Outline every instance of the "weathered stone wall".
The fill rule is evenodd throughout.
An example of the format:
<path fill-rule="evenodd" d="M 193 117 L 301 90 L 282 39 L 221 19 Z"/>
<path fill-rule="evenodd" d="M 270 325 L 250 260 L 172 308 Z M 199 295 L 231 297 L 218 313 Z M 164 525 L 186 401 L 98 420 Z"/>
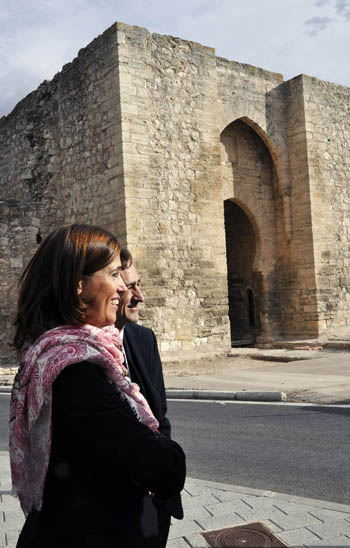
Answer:
<path fill-rule="evenodd" d="M 0 147 L 1 196 L 0 200 L 1 214 L 0 220 L 1 240 L 1 278 L 0 282 L 1 300 L 1 309 L 0 314 L 2 351 L 0 360 L 6 362 L 10 351 L 8 345 L 11 338 L 11 324 L 13 319 L 17 290 L 17 281 L 26 263 L 37 247 L 37 237 L 40 241 L 40 233 L 45 231 L 51 209 L 55 210 L 56 197 L 55 176 L 55 166 L 51 159 L 56 153 L 56 144 L 52 136 L 56 131 L 55 108 L 48 87 L 44 84 L 38 90 L 17 106 L 11 116 L 1 120 Z M 52 121 L 53 129 L 49 132 L 48 124 Z"/>
<path fill-rule="evenodd" d="M 70 64 L 64 67 L 62 72 L 52 81 L 57 85 L 56 96 L 58 112 L 59 145 L 60 153 L 60 177 L 61 199 L 59 214 L 65 224 L 77 221 L 101 225 L 117 234 L 123 243 L 126 239 L 125 208 L 123 181 L 123 170 L 120 99 L 117 48 L 117 30 L 114 26 L 80 52 L 77 58 Z"/>
<path fill-rule="evenodd" d="M 223 220 L 223 197 L 221 187 L 219 137 L 216 119 L 216 58 L 212 49 L 170 37 L 150 34 L 147 30 L 118 24 L 120 40 L 119 51 L 122 96 L 121 105 L 122 116 L 128 244 L 133 251 L 144 281 L 147 298 L 146 322 L 152 325 L 160 335 L 161 350 L 191 347 L 202 344 L 227 346 L 229 342 L 228 333 L 226 265 Z M 126 36 L 121 40 L 122 30 Z"/>
<path fill-rule="evenodd" d="M 285 139 L 288 149 L 288 173 L 284 204 L 286 212 L 289 207 L 290 227 L 290 234 L 286 241 L 283 237 L 283 243 L 279 245 L 280 256 L 279 263 L 282 312 L 283 317 L 284 333 L 288 335 L 309 337 L 318 335 L 318 324 L 315 271 L 313 244 L 313 230 L 311 214 L 309 179 L 309 170 L 306 138 L 304 104 L 302 77 L 297 77 L 281 85 L 277 91 L 280 101 L 284 103 L 285 115 Z"/>
<path fill-rule="evenodd" d="M 350 331 L 350 89 L 342 86 L 321 81 L 303 75 L 302 80 L 305 109 L 305 122 L 312 221 L 319 328 L 321 333 L 334 333 L 339 336 Z"/>
<path fill-rule="evenodd" d="M 86 48 L 50 82 L 46 82 L 17 105 L 13 112 L 0 120 L 0 133 L 1 215 L 0 220 L 1 240 L 1 340 L 4 350 L 0 358 L 6 364 L 9 359 L 7 341 L 11 339 L 11 324 L 14 314 L 18 278 L 23 268 L 37 248 L 38 241 L 58 226 L 75 221 L 102 225 L 119 235 L 123 244 L 126 238 L 124 191 L 122 182 L 123 170 L 121 140 L 118 62 L 116 55 L 116 27 L 113 27 Z"/>
<path fill-rule="evenodd" d="M 21 102 L 10 115 L 0 120 L 0 231 L 1 254 L 1 341 L 5 350 L 14 309 L 17 278 L 41 237 L 62 224 L 74 221 L 100 224 L 117 234 L 122 244 L 128 243 L 141 274 L 147 301 L 142 321 L 156 330 L 162 351 L 204 348 L 226 349 L 230 342 L 228 307 L 228 279 L 239 272 L 242 315 L 261 343 L 282 336 L 315 336 L 331 327 L 348 326 L 350 264 L 349 259 L 349 89 L 301 76 L 287 82 L 278 74 L 216 57 L 213 49 L 176 38 L 154 34 L 118 22 L 84 49 L 50 82 L 46 82 Z M 230 301 L 231 321 L 235 303 Z"/>

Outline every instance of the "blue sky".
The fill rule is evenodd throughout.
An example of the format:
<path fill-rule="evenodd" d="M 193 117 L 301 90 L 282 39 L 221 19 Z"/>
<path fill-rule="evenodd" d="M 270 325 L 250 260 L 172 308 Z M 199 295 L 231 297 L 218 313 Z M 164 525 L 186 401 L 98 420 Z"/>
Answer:
<path fill-rule="evenodd" d="M 36 88 L 44 79 L 50 79 L 85 46 L 115 21 L 145 27 L 152 32 L 176 36 L 214 47 L 218 56 L 262 67 L 282 74 L 288 79 L 303 73 L 326 80 L 350 86 L 350 0 L 8 0 L 0 0 L 0 116 L 11 111 L 20 99 Z"/>

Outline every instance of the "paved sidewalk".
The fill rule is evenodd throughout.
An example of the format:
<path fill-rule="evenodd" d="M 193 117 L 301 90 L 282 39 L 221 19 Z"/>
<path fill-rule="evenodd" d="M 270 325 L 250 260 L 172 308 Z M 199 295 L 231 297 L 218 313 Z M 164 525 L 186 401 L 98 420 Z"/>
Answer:
<path fill-rule="evenodd" d="M 259 401 L 288 401 L 309 402 L 321 404 L 335 403 L 340 404 L 350 403 L 350 352 L 332 352 L 294 351 L 278 350 L 260 351 L 253 349 L 236 349 L 234 357 L 219 358 L 214 360 L 203 360 L 192 366 L 184 361 L 170 367 L 165 364 L 164 371 L 165 382 L 167 390 L 174 389 L 183 392 L 176 397 L 186 397 L 187 390 L 187 397 L 193 397 L 190 392 L 196 391 L 199 398 L 199 392 L 205 390 L 237 393 L 231 398 L 223 395 L 224 399 L 234 399 Z M 168 397 L 174 397 L 170 391 Z M 221 399 L 214 396 L 210 399 Z"/>
<path fill-rule="evenodd" d="M 303 498 L 246 488 L 193 479 L 188 479 L 183 496 L 185 518 L 181 521 L 174 521 L 171 527 L 169 540 L 167 548 L 208 548 L 208 544 L 201 535 L 200 531 L 219 529 L 258 521 L 263 523 L 281 540 L 290 547 L 303 546 L 314 547 L 318 546 L 339 547 L 350 546 L 350 506 Z"/>
<path fill-rule="evenodd" d="M 173 520 L 167 548 L 208 548 L 208 544 L 200 534 L 201 531 L 210 530 L 260 521 L 269 527 L 275 534 L 290 547 L 303 546 L 313 547 L 322 546 L 341 548 L 350 545 L 350 506 L 274 493 L 270 492 L 188 478 L 183 495 L 185 517 L 182 521 Z M 8 452 L 0 452 L 0 548 L 14 548 L 24 520 L 17 499 L 10 495 L 10 474 Z"/>
<path fill-rule="evenodd" d="M 24 520 L 23 514 L 21 510 L 17 499 L 11 495 L 11 484 L 9 460 L 9 456 L 8 452 L 0 451 L 0 548 L 15 548 L 19 533 L 22 527 Z"/>

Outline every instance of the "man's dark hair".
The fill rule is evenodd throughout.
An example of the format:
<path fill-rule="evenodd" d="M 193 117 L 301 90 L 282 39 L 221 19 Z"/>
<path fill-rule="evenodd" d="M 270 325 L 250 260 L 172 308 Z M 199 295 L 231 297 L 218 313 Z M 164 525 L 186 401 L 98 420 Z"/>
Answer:
<path fill-rule="evenodd" d="M 120 257 L 122 268 L 122 270 L 124 270 L 128 268 L 132 265 L 133 261 L 133 259 L 132 255 L 128 249 L 126 248 L 122 248 L 120 251 Z"/>

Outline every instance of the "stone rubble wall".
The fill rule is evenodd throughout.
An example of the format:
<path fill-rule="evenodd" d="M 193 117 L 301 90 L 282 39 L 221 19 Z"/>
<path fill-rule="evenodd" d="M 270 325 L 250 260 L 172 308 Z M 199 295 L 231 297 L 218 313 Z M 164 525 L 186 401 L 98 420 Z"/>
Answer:
<path fill-rule="evenodd" d="M 37 241 L 62 224 L 77 222 L 101 225 L 119 235 L 122 244 L 126 241 L 125 207 L 122 179 L 123 175 L 121 141 L 118 60 L 116 56 L 116 27 L 114 26 L 80 52 L 77 58 L 62 69 L 51 82 L 43 82 L 39 88 L 21 101 L 11 113 L 0 120 L 0 163 L 1 185 L 0 207 L 1 279 L 0 283 L 1 307 L 0 315 L 2 352 L 0 356 L 0 363 L 7 363 L 15 358 L 10 350 L 8 343 L 12 338 L 13 331 L 11 326 L 14 317 L 18 279 L 24 267 L 38 247 Z"/>
<path fill-rule="evenodd" d="M 309 184 L 310 188 L 317 297 L 320 333 L 335 334 L 341 330 L 350 333 L 350 155 L 350 88 L 304 76 L 303 81 L 305 108 L 305 122 L 308 156 Z"/>
<path fill-rule="evenodd" d="M 314 256 L 313 241 L 313 228 L 311 214 L 311 203 L 309 183 L 309 169 L 305 125 L 303 85 L 303 77 L 299 76 L 283 84 L 280 89 L 285 107 L 286 129 L 285 139 L 288 147 L 289 174 L 287 194 L 290 208 L 290 219 L 291 235 L 287 244 L 280 248 L 280 257 L 279 264 L 284 327 L 285 334 L 291 336 L 318 337 L 318 321 Z"/>
<path fill-rule="evenodd" d="M 24 267 L 37 248 L 37 240 L 45 230 L 48 216 L 51 210 L 54 217 L 57 204 L 57 188 L 54 183 L 55 175 L 55 166 L 51 159 L 57 153 L 57 138 L 52 138 L 56 131 L 56 116 L 52 96 L 48 85 L 44 83 L 37 91 L 29 96 L 16 107 L 12 114 L 0 120 L 0 162 L 1 184 L 0 211 L 0 243 L 1 247 L 0 260 L 1 271 L 0 288 L 1 301 L 0 316 L 0 338 L 2 351 L 0 355 L 0 363 L 7 363 L 10 356 L 15 356 L 9 346 L 13 332 L 12 327 L 17 296 L 17 282 Z M 51 121 L 53 126 L 51 130 L 47 127 Z"/>
<path fill-rule="evenodd" d="M 57 94 L 60 140 L 60 184 L 62 196 L 60 215 L 64 223 L 83 222 L 100 225 L 117 234 L 122 244 L 126 241 L 125 207 L 123 184 L 122 142 L 120 119 L 120 96 L 117 52 L 116 48 L 117 30 L 114 26 L 78 53 L 78 57 L 57 76 Z"/>
<path fill-rule="evenodd" d="M 221 189 L 219 135 L 217 128 L 215 101 L 216 93 L 216 59 L 213 49 L 171 37 L 151 34 L 145 29 L 118 24 L 119 36 L 124 29 L 125 37 L 119 44 L 122 119 L 128 242 L 142 276 L 147 302 L 144 316 L 145 324 L 152 326 L 160 336 L 161 351 L 204 345 L 229 347 L 227 307 L 227 287 L 222 193 Z"/>

